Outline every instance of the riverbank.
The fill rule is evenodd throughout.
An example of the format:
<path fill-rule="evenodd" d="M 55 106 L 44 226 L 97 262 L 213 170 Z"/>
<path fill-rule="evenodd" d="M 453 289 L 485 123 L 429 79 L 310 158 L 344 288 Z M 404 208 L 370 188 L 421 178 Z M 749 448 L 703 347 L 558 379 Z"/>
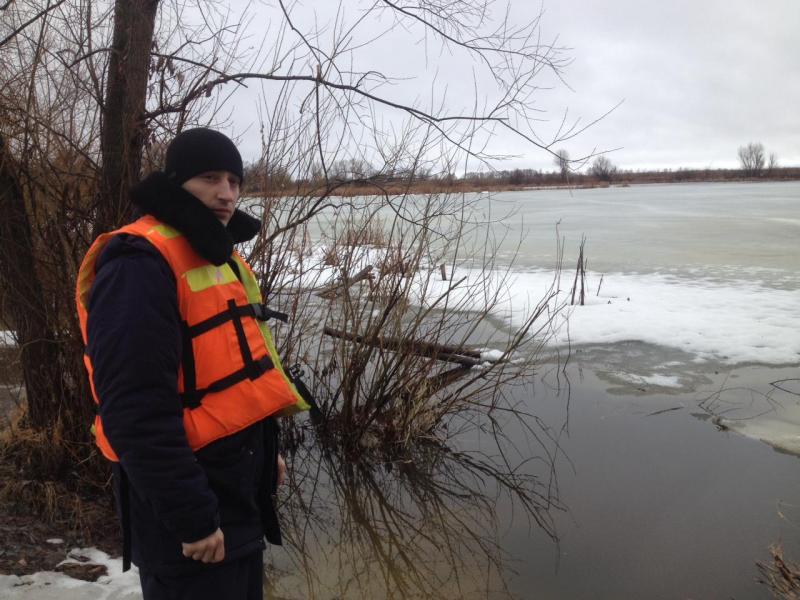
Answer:
<path fill-rule="evenodd" d="M 594 176 L 581 173 L 569 174 L 566 179 L 557 173 L 549 173 L 521 169 L 469 175 L 462 178 L 441 178 L 419 177 L 411 178 L 376 176 L 364 178 L 332 180 L 328 183 L 288 182 L 277 185 L 260 186 L 257 180 L 249 183 L 245 193 L 251 196 L 278 197 L 289 196 L 313 196 L 328 195 L 347 197 L 381 195 L 397 196 L 404 195 L 467 193 L 570 189 L 588 189 L 650 184 L 693 183 L 759 183 L 800 181 L 800 168 L 791 167 L 774 170 L 756 177 L 747 176 L 740 170 L 685 169 L 645 172 L 619 172 L 609 179 L 599 179 Z"/>

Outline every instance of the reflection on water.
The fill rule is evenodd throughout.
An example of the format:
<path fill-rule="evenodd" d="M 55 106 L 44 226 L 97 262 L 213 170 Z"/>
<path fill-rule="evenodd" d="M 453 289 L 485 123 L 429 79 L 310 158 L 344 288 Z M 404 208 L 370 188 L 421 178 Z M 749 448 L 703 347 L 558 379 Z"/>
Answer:
<path fill-rule="evenodd" d="M 560 509 L 550 458 L 529 459 L 526 463 L 539 462 L 541 477 L 531 474 L 535 469 L 512 463 L 511 448 L 501 448 L 492 435 L 479 434 L 469 445 L 483 451 L 464 451 L 433 442 L 422 443 L 412 455 L 390 462 L 351 461 L 304 444 L 290 455 L 291 483 L 280 510 L 285 537 L 283 551 L 272 553 L 275 561 L 268 568 L 269 598 L 293 599 L 370 598 L 511 598 L 507 583 L 509 557 L 498 542 L 505 517 L 495 511 L 499 501 L 514 507 L 516 527 L 524 523 L 532 537 L 556 539 L 550 511 Z"/>
<path fill-rule="evenodd" d="M 800 504 L 797 459 L 697 417 L 702 402 L 720 390 L 730 390 L 718 398 L 735 403 L 740 417 L 766 418 L 741 410 L 759 408 L 743 390 L 764 390 L 763 382 L 797 378 L 797 368 L 695 366 L 709 382 L 678 391 L 653 385 L 645 394 L 598 377 L 590 366 L 614 362 L 598 350 L 574 355 L 566 372 L 556 371 L 563 385 L 545 385 L 537 379 L 535 394 L 515 389 L 508 391 L 553 429 L 526 430 L 515 420 L 503 427 L 500 446 L 494 441 L 489 423 L 474 423 L 466 430 L 452 426 L 449 447 L 426 442 L 411 455 L 390 462 L 346 460 L 317 450 L 312 442 L 303 443 L 291 456 L 291 486 L 282 492 L 281 518 L 286 536 L 284 548 L 270 552 L 268 599 L 442 598 L 596 599 L 601 598 L 769 598 L 766 588 L 756 583 L 756 560 L 767 560 L 769 544 L 781 540 L 789 556 L 800 556 L 797 509 Z M 648 347 L 627 347 L 633 372 L 646 373 L 642 366 L 659 364 Z M 796 395 L 782 400 L 785 408 L 798 405 Z M 569 401 L 569 427 L 561 427 Z M 564 381 L 570 379 L 568 399 Z M 547 441 L 539 445 L 534 434 Z"/>

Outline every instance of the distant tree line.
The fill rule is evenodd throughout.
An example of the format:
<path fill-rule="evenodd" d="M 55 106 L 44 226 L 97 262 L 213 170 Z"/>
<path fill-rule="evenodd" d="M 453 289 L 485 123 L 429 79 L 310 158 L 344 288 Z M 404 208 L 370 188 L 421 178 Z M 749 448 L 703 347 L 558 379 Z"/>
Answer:
<path fill-rule="evenodd" d="M 452 171 L 434 173 L 428 166 L 412 165 L 407 167 L 377 168 L 362 158 L 336 162 L 328 166 L 327 180 L 343 182 L 355 188 L 407 182 L 420 192 L 442 190 L 480 190 L 492 188 L 543 187 L 568 185 L 579 187 L 602 187 L 612 184 L 735 181 L 752 178 L 767 178 L 775 180 L 800 180 L 800 167 L 779 167 L 774 152 L 767 156 L 761 143 L 751 143 L 738 149 L 741 169 L 699 169 L 685 168 L 654 170 L 621 169 L 605 155 L 599 155 L 584 169 L 573 168 L 567 150 L 558 150 L 554 159 L 555 170 L 544 170 L 528 168 L 467 172 L 460 176 Z M 327 178 L 319 165 L 313 165 L 307 174 L 294 175 L 284 167 L 258 163 L 247 166 L 245 178 L 251 190 L 285 192 L 293 188 L 302 189 L 313 187 Z"/>

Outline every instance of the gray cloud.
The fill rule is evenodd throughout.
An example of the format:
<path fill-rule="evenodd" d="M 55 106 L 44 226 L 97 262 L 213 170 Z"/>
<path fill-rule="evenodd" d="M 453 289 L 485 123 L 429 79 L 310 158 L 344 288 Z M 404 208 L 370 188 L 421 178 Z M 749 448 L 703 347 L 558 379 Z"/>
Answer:
<path fill-rule="evenodd" d="M 800 4 L 792 0 L 777 0 L 757 4 L 742 1 L 656 2 L 615 1 L 596 5 L 567 0 L 547 9 L 547 25 L 559 30 L 564 43 L 574 47 L 575 62 L 566 76 L 576 93 L 558 95 L 558 99 L 587 116 L 624 98 L 623 105 L 574 144 L 581 151 L 622 146 L 611 158 L 624 167 L 736 166 L 736 147 L 753 139 L 763 142 L 769 151 L 775 151 L 783 163 L 800 164 L 800 56 L 797 46 L 800 23 Z M 550 164 L 531 155 L 530 159 L 545 167 Z"/>
<path fill-rule="evenodd" d="M 574 60 L 564 75 L 571 88 L 542 89 L 536 104 L 547 111 L 546 121 L 535 126 L 545 140 L 554 132 L 566 108 L 571 118 L 580 117 L 582 124 L 590 122 L 623 100 L 622 106 L 565 146 L 573 157 L 611 148 L 621 148 L 609 156 L 622 168 L 685 167 L 736 167 L 736 147 L 751 141 L 761 141 L 769 152 L 776 152 L 781 164 L 800 164 L 800 52 L 797 48 L 800 28 L 800 3 L 796 0 L 766 0 L 757 4 L 746 0 L 613 0 L 601 3 L 561 0 L 544 5 L 543 29 L 545 40 L 558 35 L 559 43 L 569 47 Z M 381 69 L 405 78 L 386 89 L 401 100 L 423 102 L 446 91 L 451 112 L 473 109 L 469 99 L 475 65 L 390 25 L 386 20 L 388 32 L 367 54 L 368 64 L 355 64 L 354 69 Z M 553 169 L 552 157 L 504 133 L 491 141 L 489 148 L 499 153 L 521 155 L 497 166 Z M 247 153 L 257 153 L 254 96 L 246 94 L 234 97 L 234 126 L 244 133 L 243 144 Z M 526 0 L 511 0 L 511 17 L 520 22 L 536 15 L 540 6 Z M 305 15 L 297 17 L 308 25 L 316 3 L 308 2 Z M 358 2 L 344 2 L 347 9 L 357 13 Z M 270 13 L 267 7 L 258 7 L 267 16 L 254 19 L 264 21 Z M 543 88 L 557 83 L 543 78 Z"/>

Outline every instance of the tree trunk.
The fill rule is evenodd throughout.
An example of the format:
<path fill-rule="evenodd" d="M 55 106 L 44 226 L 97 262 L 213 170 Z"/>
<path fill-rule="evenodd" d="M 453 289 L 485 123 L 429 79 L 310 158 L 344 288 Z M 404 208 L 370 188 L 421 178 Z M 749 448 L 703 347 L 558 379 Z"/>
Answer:
<path fill-rule="evenodd" d="M 61 380 L 57 346 L 48 320 L 47 305 L 35 265 L 36 260 L 32 234 L 22 191 L 15 174 L 4 140 L 0 137 L 0 232 L 0 280 L 7 289 L 3 290 L 3 306 L 10 325 L 16 332 L 28 405 L 28 418 L 32 427 L 42 430 L 59 414 L 60 395 L 57 391 Z"/>
<path fill-rule="evenodd" d="M 140 176 L 141 156 L 145 135 L 143 118 L 149 73 L 150 57 L 158 0 L 116 0 L 115 5 L 114 28 L 112 48 L 109 64 L 101 140 L 103 163 L 101 177 L 101 199 L 95 224 L 95 234 L 115 228 L 125 222 L 130 214 L 128 191 Z"/>

